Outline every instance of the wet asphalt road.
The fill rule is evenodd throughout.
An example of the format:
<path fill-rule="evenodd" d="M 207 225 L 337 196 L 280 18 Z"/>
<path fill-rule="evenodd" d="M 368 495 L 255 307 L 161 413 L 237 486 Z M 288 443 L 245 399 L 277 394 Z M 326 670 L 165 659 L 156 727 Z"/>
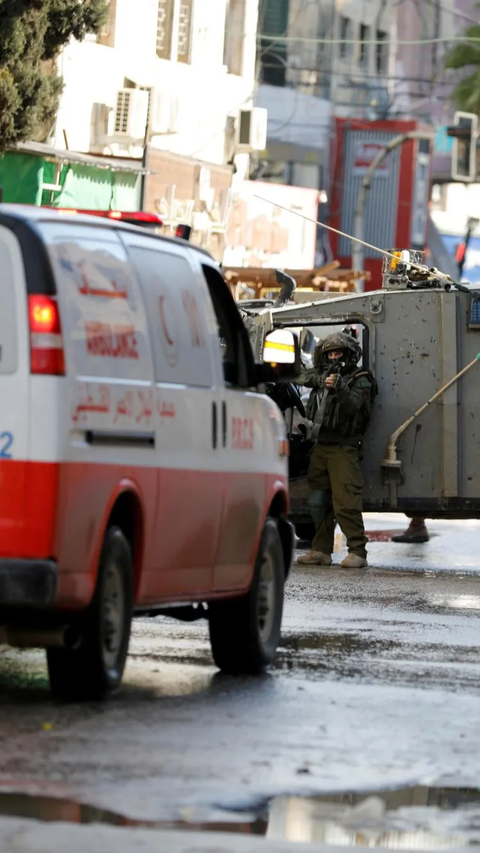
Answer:
<path fill-rule="evenodd" d="M 123 691 L 106 705 L 60 706 L 50 700 L 43 654 L 0 649 L 0 789 L 35 792 L 73 798 L 139 819 L 214 818 L 216 809 L 248 807 L 273 795 L 352 791 L 407 784 L 480 785 L 480 551 L 479 522 L 431 522 L 432 540 L 426 545 L 413 546 L 390 544 L 387 531 L 403 526 L 403 517 L 368 517 L 366 524 L 374 539 L 370 547 L 371 568 L 366 571 L 295 569 L 288 585 L 282 644 L 275 667 L 263 678 L 237 679 L 219 676 L 211 662 L 206 623 L 184 624 L 156 618 L 136 621 Z"/>

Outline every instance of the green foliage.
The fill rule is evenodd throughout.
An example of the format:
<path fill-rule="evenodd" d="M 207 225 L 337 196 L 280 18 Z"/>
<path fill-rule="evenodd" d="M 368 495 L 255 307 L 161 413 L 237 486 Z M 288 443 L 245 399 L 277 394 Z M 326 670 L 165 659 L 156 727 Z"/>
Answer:
<path fill-rule="evenodd" d="M 45 137 L 54 121 L 62 88 L 62 79 L 57 75 L 53 61 L 61 49 L 72 37 L 82 41 L 87 32 L 98 32 L 107 17 L 108 6 L 105 0 L 0 0 L 0 151 L 20 141 Z"/>
<path fill-rule="evenodd" d="M 480 115 L 480 27 L 476 24 L 468 28 L 465 33 L 466 38 L 475 39 L 479 41 L 467 41 L 458 43 L 447 56 L 446 63 L 447 68 L 469 72 L 461 81 L 456 88 L 453 94 L 454 99 L 459 109 Z"/>
<path fill-rule="evenodd" d="M 49 59 L 54 57 L 62 46 L 73 36 L 77 41 L 82 41 L 87 33 L 95 33 L 99 31 L 106 20 L 108 15 L 108 4 L 103 0 L 85 0 L 81 2 L 77 0 L 49 0 L 48 25 L 44 40 L 44 58 Z"/>

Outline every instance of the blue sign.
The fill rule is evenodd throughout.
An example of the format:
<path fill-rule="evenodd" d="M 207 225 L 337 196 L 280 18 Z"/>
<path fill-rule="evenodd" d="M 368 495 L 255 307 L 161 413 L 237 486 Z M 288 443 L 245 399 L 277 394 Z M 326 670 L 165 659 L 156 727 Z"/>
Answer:
<path fill-rule="evenodd" d="M 448 136 L 447 137 L 446 126 L 441 126 L 435 135 L 434 142 L 434 149 L 437 154 L 448 154 L 452 151 L 453 143 L 453 138 Z"/>
<path fill-rule="evenodd" d="M 462 276 L 462 280 L 474 284 L 480 284 L 480 237 L 471 237 L 469 243 Z M 456 236 L 447 234 L 442 234 L 442 239 L 445 246 L 450 255 L 455 259 L 456 250 L 459 244 L 463 242 L 464 238 L 460 236 Z"/>

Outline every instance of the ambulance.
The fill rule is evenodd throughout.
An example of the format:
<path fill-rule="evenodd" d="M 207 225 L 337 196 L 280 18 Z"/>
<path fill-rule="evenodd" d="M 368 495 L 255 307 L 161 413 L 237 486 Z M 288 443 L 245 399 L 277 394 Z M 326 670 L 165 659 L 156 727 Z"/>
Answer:
<path fill-rule="evenodd" d="M 119 687 L 127 656 L 132 618 L 136 614 L 176 616 L 181 619 L 207 618 L 214 662 L 226 672 L 257 672 L 273 661 L 280 638 L 284 585 L 293 557 L 293 529 L 288 520 L 287 436 L 279 408 L 261 391 L 263 384 L 298 368 L 299 350 L 293 333 L 277 329 L 265 338 L 264 363 L 255 364 L 246 330 L 217 264 L 207 253 L 182 240 L 164 237 L 118 219 L 61 213 L 48 209 L 1 205 L 0 224 L 0 644 L 45 648 L 52 691 L 56 697 L 75 700 L 104 697 Z"/>

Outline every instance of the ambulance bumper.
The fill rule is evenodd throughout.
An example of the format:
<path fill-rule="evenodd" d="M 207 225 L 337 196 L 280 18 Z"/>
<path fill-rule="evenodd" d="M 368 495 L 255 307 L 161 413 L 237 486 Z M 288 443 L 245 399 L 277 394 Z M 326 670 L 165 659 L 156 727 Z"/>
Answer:
<path fill-rule="evenodd" d="M 0 559 L 0 608 L 7 607 L 46 608 L 53 604 L 55 596 L 57 583 L 57 568 L 55 562 L 44 560 Z"/>

